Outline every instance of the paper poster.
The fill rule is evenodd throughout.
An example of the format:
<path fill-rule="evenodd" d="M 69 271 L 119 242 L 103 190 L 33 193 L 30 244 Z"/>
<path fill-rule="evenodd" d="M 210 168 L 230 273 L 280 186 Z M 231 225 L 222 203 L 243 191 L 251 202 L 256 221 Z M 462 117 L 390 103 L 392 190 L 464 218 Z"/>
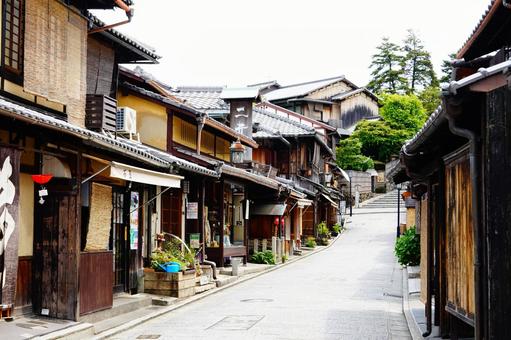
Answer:
<path fill-rule="evenodd" d="M 189 219 L 198 219 L 198 202 L 188 202 L 186 206 L 186 218 Z"/>
<path fill-rule="evenodd" d="M 139 216 L 139 192 L 131 192 L 130 211 L 130 250 L 138 250 L 138 238 Z"/>

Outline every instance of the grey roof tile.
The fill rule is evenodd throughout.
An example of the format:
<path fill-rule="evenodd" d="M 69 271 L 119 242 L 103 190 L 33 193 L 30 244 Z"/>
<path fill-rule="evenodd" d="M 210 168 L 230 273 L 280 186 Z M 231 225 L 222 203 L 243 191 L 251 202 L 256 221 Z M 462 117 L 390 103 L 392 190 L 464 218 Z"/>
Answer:
<path fill-rule="evenodd" d="M 20 105 L 0 96 L 0 114 L 4 115 L 8 115 L 16 119 L 21 119 L 48 128 L 66 132 L 80 138 L 110 149 L 116 152 L 120 152 L 128 156 L 149 164 L 164 168 L 169 168 L 172 164 L 185 170 L 199 173 L 205 175 L 217 177 L 217 173 L 213 171 L 174 156 L 168 154 L 163 151 L 120 137 L 115 138 L 109 135 L 92 131 L 51 116 L 41 111 Z"/>
<path fill-rule="evenodd" d="M 330 78 L 319 80 L 303 83 L 295 84 L 281 87 L 275 90 L 269 92 L 264 95 L 264 98 L 269 101 L 292 98 L 297 97 L 304 96 L 314 91 L 339 81 L 345 80 L 345 76 L 339 76 Z"/>

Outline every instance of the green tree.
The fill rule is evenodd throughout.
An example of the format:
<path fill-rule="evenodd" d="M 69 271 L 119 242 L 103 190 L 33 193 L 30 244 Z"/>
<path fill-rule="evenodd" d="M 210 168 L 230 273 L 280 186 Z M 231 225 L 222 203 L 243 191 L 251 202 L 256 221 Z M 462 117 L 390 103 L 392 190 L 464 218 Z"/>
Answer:
<path fill-rule="evenodd" d="M 359 140 L 362 146 L 361 149 L 362 154 L 378 161 L 386 163 L 390 160 L 392 155 L 398 155 L 402 146 L 406 140 L 410 138 L 413 134 L 411 131 L 402 129 L 394 129 L 386 121 L 368 121 L 364 120 L 358 124 L 354 133 L 351 137 Z"/>
<path fill-rule="evenodd" d="M 423 125 L 427 117 L 421 101 L 414 95 L 401 95 L 392 94 L 388 95 L 383 95 L 383 105 L 380 110 L 380 114 L 389 126 L 394 129 L 400 129 L 407 130 L 413 133 L 417 132 Z"/>
<path fill-rule="evenodd" d="M 401 54 L 401 48 L 397 45 L 389 41 L 388 37 L 384 37 L 381 44 L 377 48 L 377 52 L 372 57 L 371 66 L 370 64 L 372 79 L 367 86 L 372 92 L 379 93 L 387 92 L 393 94 L 403 92 L 406 88 L 406 79 L 404 76 L 403 67 L 403 58 Z"/>
<path fill-rule="evenodd" d="M 428 116 L 432 113 L 437 109 L 441 102 L 441 91 L 439 87 L 435 86 L 436 87 L 430 86 L 422 91 L 418 96 L 418 97 L 422 104 L 426 113 Z"/>
<path fill-rule="evenodd" d="M 441 68 L 442 72 L 442 76 L 440 79 L 440 83 L 448 83 L 451 81 L 451 77 L 453 69 L 452 65 L 452 61 L 456 59 L 456 53 L 450 53 L 447 60 L 443 60 Z"/>
<path fill-rule="evenodd" d="M 404 60 L 404 68 L 405 76 L 408 81 L 407 93 L 412 94 L 416 94 L 420 90 L 429 87 L 435 87 L 439 85 L 438 80 L 434 71 L 430 53 L 426 51 L 422 42 L 415 32 L 412 30 L 408 30 L 408 34 L 403 42 Z"/>
<path fill-rule="evenodd" d="M 370 168 L 374 168 L 374 163 L 370 158 L 361 154 L 362 143 L 356 138 L 351 137 L 340 141 L 339 145 L 337 148 L 336 153 L 337 157 L 336 157 L 338 166 L 344 169 L 348 170 L 365 171 Z"/>

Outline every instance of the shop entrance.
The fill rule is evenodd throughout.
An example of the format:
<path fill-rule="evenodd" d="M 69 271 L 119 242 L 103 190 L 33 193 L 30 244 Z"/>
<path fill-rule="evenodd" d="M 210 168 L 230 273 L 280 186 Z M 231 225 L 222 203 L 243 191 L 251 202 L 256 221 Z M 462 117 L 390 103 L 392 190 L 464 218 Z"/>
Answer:
<path fill-rule="evenodd" d="M 128 291 L 128 285 L 129 279 L 128 275 L 129 271 L 129 246 L 128 237 L 129 233 L 127 219 L 129 206 L 126 197 L 125 188 L 113 188 L 112 197 L 112 226 L 111 233 L 110 248 L 113 252 L 113 269 L 114 273 L 113 292 L 123 292 Z"/>
<path fill-rule="evenodd" d="M 78 288 L 78 251 L 79 243 L 77 226 L 79 226 L 77 208 L 77 185 L 75 180 L 55 178 L 46 186 L 50 195 L 45 197 L 44 205 L 37 204 L 36 211 L 34 237 L 33 278 L 34 282 L 33 305 L 34 313 L 62 319 L 76 319 L 76 311 Z"/>

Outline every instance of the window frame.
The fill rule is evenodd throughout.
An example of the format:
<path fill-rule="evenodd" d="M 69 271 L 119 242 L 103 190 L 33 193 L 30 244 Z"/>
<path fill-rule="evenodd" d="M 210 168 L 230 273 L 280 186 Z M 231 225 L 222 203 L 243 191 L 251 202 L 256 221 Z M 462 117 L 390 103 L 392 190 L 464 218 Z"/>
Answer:
<path fill-rule="evenodd" d="M 24 0 L 2 0 L 2 46 L 0 66 L 2 75 L 2 77 L 19 85 L 23 85 L 24 71 L 24 46 L 25 38 L 24 40 L 25 26 L 25 14 L 26 4 Z M 17 43 L 18 47 L 18 52 L 17 50 L 18 57 L 17 61 L 18 65 L 17 69 L 6 63 L 7 35 L 7 4 L 11 4 L 11 22 L 9 26 L 11 33 L 10 38 L 9 49 L 12 53 L 14 41 L 11 39 L 14 35 L 12 30 L 14 23 L 13 10 L 15 1 L 19 1 L 19 11 L 18 24 L 19 26 Z M 12 58 L 10 58 L 11 62 Z"/>

